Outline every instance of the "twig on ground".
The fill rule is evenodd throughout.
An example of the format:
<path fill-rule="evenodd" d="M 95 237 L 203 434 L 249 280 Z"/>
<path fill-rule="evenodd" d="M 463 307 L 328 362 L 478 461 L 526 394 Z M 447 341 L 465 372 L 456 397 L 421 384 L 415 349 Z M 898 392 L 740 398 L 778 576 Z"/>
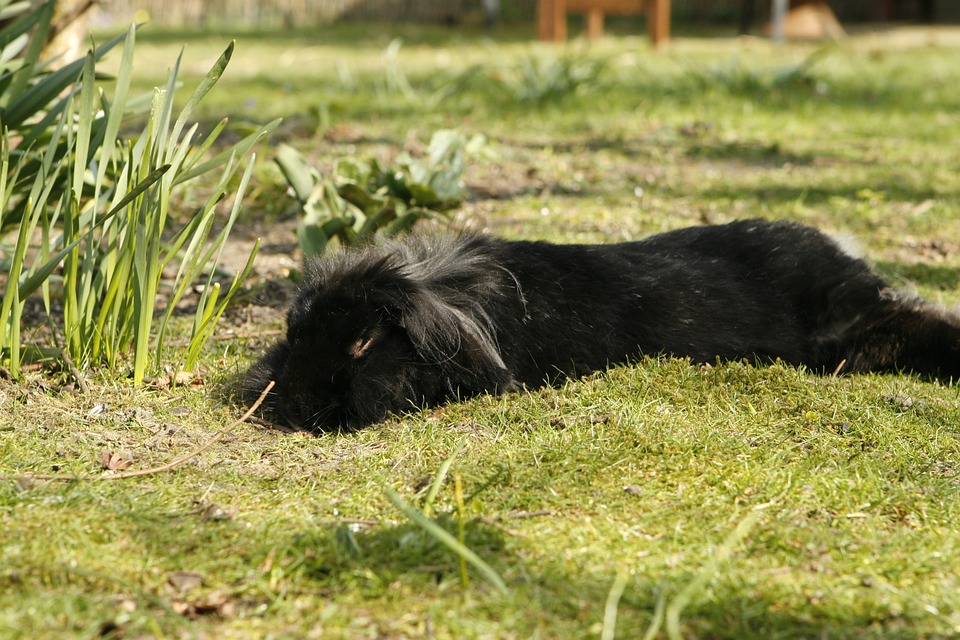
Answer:
<path fill-rule="evenodd" d="M 225 334 L 232 338 L 245 339 L 276 336 L 285 334 L 286 332 L 281 329 L 264 329 L 262 330 L 238 332 L 230 331 L 225 331 L 221 332 L 221 335 Z"/>
<path fill-rule="evenodd" d="M 229 330 L 220 331 L 216 334 L 218 338 L 240 339 L 249 339 L 284 335 L 286 332 L 281 329 L 265 329 L 256 331 L 236 332 Z M 172 347 L 182 347 L 186 346 L 190 343 L 190 339 L 185 338 L 166 340 L 165 345 Z"/>
<path fill-rule="evenodd" d="M 77 383 L 81 392 L 85 395 L 89 393 L 89 388 L 86 382 L 85 377 L 82 373 L 76 366 L 68 352 L 64 347 L 61 354 L 64 362 Z"/>
<path fill-rule="evenodd" d="M 515 511 L 499 515 L 499 519 L 524 519 L 548 516 L 554 515 L 554 510 L 544 509 L 545 510 L 531 511 Z"/>
<path fill-rule="evenodd" d="M 355 525 L 372 527 L 373 526 L 377 526 L 381 523 L 377 520 L 369 519 L 364 519 L 343 517 L 336 520 L 340 524 Z"/>
<path fill-rule="evenodd" d="M 832 377 L 836 377 L 838 376 L 840 372 L 846 364 L 847 360 L 846 359 L 842 359 L 835 369 L 832 374 Z"/>
<path fill-rule="evenodd" d="M 497 515 L 493 517 L 480 517 L 478 520 L 484 524 L 495 528 L 513 537 L 524 538 L 529 537 L 525 533 L 508 528 L 503 522 L 509 520 L 528 519 L 553 516 L 556 511 L 548 509 L 533 511 L 514 511 Z"/>
<path fill-rule="evenodd" d="M 0 479 L 20 481 L 28 480 L 59 481 L 99 480 L 115 480 L 152 475 L 171 470 L 203 452 L 221 439 L 239 425 L 245 422 L 260 406 L 274 386 L 275 382 L 271 381 L 250 408 L 239 418 L 225 428 L 219 431 L 205 442 L 187 453 L 163 465 L 146 469 L 110 474 L 69 475 L 65 474 L 37 474 L 33 473 L 15 474 L 0 474 Z"/>

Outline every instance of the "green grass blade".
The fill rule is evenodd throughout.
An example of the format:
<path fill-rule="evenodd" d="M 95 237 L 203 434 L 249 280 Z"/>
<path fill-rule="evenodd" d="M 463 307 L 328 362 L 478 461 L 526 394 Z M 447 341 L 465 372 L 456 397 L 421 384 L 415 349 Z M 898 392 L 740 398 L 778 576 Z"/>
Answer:
<path fill-rule="evenodd" d="M 10 104 L 4 115 L 4 124 L 10 128 L 18 127 L 35 114 L 39 112 L 65 90 L 76 82 L 80 76 L 86 59 L 80 59 L 69 64 L 45 77 L 42 81 L 27 89 Z M 94 60 L 98 60 L 117 44 L 122 41 L 125 35 L 121 35 L 114 38 L 96 49 L 93 54 Z"/>
<path fill-rule="evenodd" d="M 139 183 L 116 204 L 105 214 L 104 218 L 110 218 L 118 213 L 140 196 L 151 187 L 167 173 L 171 169 L 170 165 L 163 165 L 148 173 Z"/>
<path fill-rule="evenodd" d="M 261 243 L 261 239 L 257 239 L 244 267 L 234 278 L 230 288 L 225 295 L 221 296 L 219 303 L 210 315 L 204 317 L 195 329 L 184 365 L 185 370 L 193 370 L 196 366 L 203 346 L 209 339 L 216 325 L 231 300 L 238 291 L 241 285 L 247 278 L 252 268 Z"/>
<path fill-rule="evenodd" d="M 76 106 L 78 108 L 76 128 L 76 140 L 74 148 L 73 167 L 73 192 L 78 199 L 82 197 L 85 177 L 88 161 L 88 157 L 93 120 L 96 116 L 94 105 L 95 92 L 94 75 L 94 61 L 92 52 L 86 55 L 81 77 L 81 87 Z"/>
<path fill-rule="evenodd" d="M 424 500 L 423 512 L 426 517 L 431 517 L 433 503 L 441 488 L 449 472 L 450 467 L 455 459 L 463 450 L 466 445 L 462 445 L 442 463 L 438 471 L 436 476 L 430 486 L 427 494 Z"/>
<path fill-rule="evenodd" d="M 228 122 L 228 118 L 222 118 L 206 136 L 201 144 L 197 147 L 190 150 L 186 156 L 181 166 L 185 170 L 191 170 L 202 158 L 206 157 L 207 153 L 219 137 L 222 132 L 225 128 Z"/>
<path fill-rule="evenodd" d="M 155 164 L 170 163 L 167 154 L 167 144 L 171 144 L 170 126 L 173 110 L 179 71 L 184 53 L 184 49 L 182 47 L 173 67 L 169 73 L 165 87 L 157 90 L 151 103 L 150 138 L 152 144 L 150 157 Z M 164 181 L 169 183 L 172 176 Z"/>
<path fill-rule="evenodd" d="M 167 152 L 167 158 L 169 159 L 184 127 L 196 107 L 219 80 L 233 55 L 235 47 L 235 41 L 231 41 L 227 48 L 221 55 L 210 70 L 202 80 L 182 109 L 174 125 L 170 141 L 170 147 Z"/>
<path fill-rule="evenodd" d="M 12 195 L 12 185 L 16 183 L 19 172 L 20 164 L 19 162 L 13 171 L 11 176 L 9 147 L 7 143 L 7 137 L 0 132 L 0 228 L 2 228 L 5 216 L 8 209 L 8 204 Z"/>
<path fill-rule="evenodd" d="M 68 91 L 66 95 L 52 106 L 48 108 L 45 114 L 36 124 L 30 126 L 25 132 L 17 148 L 32 149 L 35 143 L 44 137 L 50 135 L 50 128 L 56 122 L 62 122 L 63 118 L 63 113 L 73 96 L 73 91 Z M 60 140 L 59 135 L 55 135 L 51 137 L 51 143 Z"/>
<path fill-rule="evenodd" d="M 610 590 L 605 604 L 603 622 L 601 632 L 601 640 L 615 640 L 616 625 L 618 613 L 618 608 L 620 600 L 629 580 L 629 573 L 622 569 L 618 573 Z"/>
<path fill-rule="evenodd" d="M 2 305 L 0 309 L 0 317 L 6 321 L 6 326 L 0 326 L 0 330 L 5 330 L 7 345 L 10 355 L 9 361 L 11 373 L 15 378 L 19 376 L 19 369 L 21 361 L 20 348 L 20 322 L 22 310 L 22 300 L 26 297 L 21 295 L 19 287 L 8 284 L 4 293 Z M 29 245 L 28 240 L 32 234 L 36 224 L 39 208 L 28 205 L 28 211 L 32 212 L 30 216 L 25 216 L 20 222 L 20 226 L 16 243 L 8 272 L 8 283 L 15 283 L 19 281 L 25 260 L 25 255 Z"/>
<path fill-rule="evenodd" d="M 506 584 L 493 568 L 451 534 L 410 505 L 397 493 L 389 487 L 384 490 L 386 498 L 413 523 L 475 568 L 491 584 L 499 591 L 505 595 L 508 591 Z"/>
<path fill-rule="evenodd" d="M 17 27 L 15 32 L 19 32 L 22 27 L 33 31 L 27 51 L 23 59 L 23 66 L 14 76 L 11 84 L 4 93 L 12 97 L 11 101 L 6 103 L 7 110 L 4 116 L 4 125 L 10 128 L 16 128 L 22 122 L 10 114 L 14 106 L 27 90 L 27 84 L 34 75 L 34 69 L 37 64 L 49 31 L 55 5 L 55 0 L 49 0 L 37 7 L 34 13 L 24 18 L 25 24 Z M 40 109 L 34 109 L 29 115 Z"/>
<path fill-rule="evenodd" d="M 186 369 L 192 369 L 199 357 L 201 348 L 206 342 L 227 305 L 249 273 L 260 244 L 258 239 L 247 261 L 245 268 L 236 275 L 230 288 L 219 304 L 210 307 L 209 312 L 205 309 L 203 317 L 197 316 L 194 323 L 194 330 L 185 365 Z M 223 249 L 240 212 L 244 196 L 256 162 L 255 154 L 247 165 L 236 191 L 231 212 L 226 223 L 212 243 L 209 249 L 196 263 L 197 268 L 210 264 L 214 265 L 219 264 Z M 213 286 L 214 270 L 211 268 L 205 292 Z M 231 168 L 229 176 L 235 172 Z"/>
<path fill-rule="evenodd" d="M 316 176 L 312 174 L 311 170 L 302 154 L 290 145 L 280 143 L 275 152 L 275 162 L 296 196 L 301 203 L 306 203 L 314 191 L 317 181 Z"/>
<path fill-rule="evenodd" d="M 31 276 L 20 285 L 20 297 L 24 298 L 36 290 L 53 272 L 66 256 L 81 242 L 83 238 L 78 238 L 59 251 L 56 255 L 33 272 Z M 143 180 L 115 206 L 97 221 L 96 225 L 87 231 L 87 235 L 91 233 L 97 228 L 101 226 L 109 219 L 121 211 L 158 180 L 169 170 L 169 166 L 165 165 L 153 171 Z"/>
<path fill-rule="evenodd" d="M 682 612 L 716 575 L 722 563 L 726 561 L 732 554 L 737 546 L 749 533 L 758 519 L 761 512 L 753 509 L 727 536 L 719 546 L 713 555 L 693 581 L 687 584 L 668 605 L 665 612 L 666 631 L 670 640 L 682 640 L 683 636 L 680 630 L 680 616 Z"/>
<path fill-rule="evenodd" d="M 165 269 L 174 259 L 179 258 L 180 263 L 173 281 L 174 292 L 168 302 L 168 307 L 158 327 L 157 359 L 161 356 L 167 325 L 175 307 L 188 287 L 193 283 L 210 258 L 217 245 L 213 245 L 204 253 L 203 248 L 215 221 L 216 206 L 222 198 L 226 187 L 234 173 L 233 158 L 221 174 L 220 181 L 198 213 L 194 214 L 183 229 L 175 235 L 173 239 L 165 248 L 165 254 L 161 259 L 161 269 Z M 225 228 L 228 234 L 231 222 Z"/>
<path fill-rule="evenodd" d="M 658 636 L 664 620 L 666 604 L 666 593 L 661 593 L 657 601 L 652 619 L 642 640 L 655 640 Z"/>
<path fill-rule="evenodd" d="M 135 383 L 139 384 L 145 376 L 149 353 L 149 342 L 156 300 L 159 270 L 158 250 L 159 238 L 162 229 L 156 210 L 147 202 L 140 202 L 136 214 L 137 225 L 135 234 L 136 242 L 134 249 L 134 302 L 134 363 L 133 378 Z M 147 195 L 149 200 L 156 202 L 156 192 Z"/>
<path fill-rule="evenodd" d="M 208 161 L 204 162 L 177 176 L 173 182 L 174 185 L 180 184 L 208 172 L 213 169 L 223 165 L 229 161 L 231 157 L 244 155 L 254 146 L 275 130 L 282 120 L 275 119 L 244 138 L 231 147 L 219 153 Z"/>
<path fill-rule="evenodd" d="M 0 31 L 0 50 L 5 50 L 15 41 L 30 33 L 38 25 L 47 7 L 38 5 L 31 11 L 30 2 L 13 3 L 3 7 L 0 11 L 0 20 L 7 21 Z"/>
<path fill-rule="evenodd" d="M 128 95 L 133 73 L 134 48 L 136 39 L 136 26 L 131 26 L 127 32 L 119 69 L 116 77 L 112 103 L 108 104 L 104 99 L 104 110 L 108 116 L 102 146 L 106 153 L 111 153 L 116 143 L 122 121 L 126 111 Z M 98 169 L 96 179 L 94 201 L 98 198 L 110 163 L 106 157 L 101 157 L 98 161 Z"/>

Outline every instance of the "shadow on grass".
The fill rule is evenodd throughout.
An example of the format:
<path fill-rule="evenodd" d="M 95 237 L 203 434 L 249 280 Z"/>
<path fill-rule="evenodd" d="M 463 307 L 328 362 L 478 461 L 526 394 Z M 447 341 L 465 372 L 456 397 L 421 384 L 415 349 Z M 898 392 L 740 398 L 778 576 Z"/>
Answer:
<path fill-rule="evenodd" d="M 293 616 L 312 624 L 335 602 L 337 618 L 328 624 L 349 634 L 357 617 L 387 628 L 399 614 L 429 619 L 441 638 L 471 627 L 498 630 L 498 636 L 596 637 L 617 566 L 627 569 L 647 562 L 627 553 L 601 562 L 602 569 L 577 559 L 579 550 L 532 526 L 524 535 L 512 533 L 503 524 L 474 518 L 465 523 L 464 543 L 505 578 L 509 592 L 501 596 L 472 569 L 466 594 L 461 590 L 459 559 L 432 536 L 406 522 L 390 524 L 391 511 L 377 521 L 301 521 L 300 506 L 292 507 L 293 523 L 277 505 L 261 520 L 253 511 L 228 518 L 205 502 L 181 496 L 172 501 L 157 489 L 128 495 L 126 487 L 75 484 L 0 491 L 0 500 L 7 508 L 32 506 L 57 515 L 65 505 L 80 509 L 55 518 L 49 534 L 59 545 L 36 544 L 27 552 L 10 551 L 0 577 L 0 591 L 31 605 L 67 592 L 76 603 L 75 628 L 113 629 L 129 638 L 156 628 L 175 635 L 187 620 L 218 624 L 227 602 L 233 610 L 281 627 Z M 758 534 L 745 539 L 744 546 L 697 591 L 679 617 L 682 637 L 717 638 L 928 637 L 944 630 L 930 627 L 945 620 L 915 611 L 891 613 L 887 591 L 826 574 L 823 586 L 815 582 L 792 586 L 777 577 L 780 571 L 810 573 L 801 553 L 766 572 L 750 573 L 737 566 L 747 553 L 771 543 Z M 656 554 L 679 553 L 684 562 L 629 579 L 617 609 L 617 638 L 640 638 L 652 624 L 659 599 L 669 604 L 697 578 L 714 551 L 708 544 L 683 547 L 649 544 L 650 566 L 666 566 Z M 267 497 L 279 488 L 273 480 L 246 489 Z M 436 522 L 457 537 L 457 520 L 443 515 Z M 75 547 L 61 548 L 68 540 L 71 545 L 89 545 L 99 557 L 77 555 Z M 593 544 L 589 523 L 584 523 L 576 544 Z M 118 603 L 139 603 L 133 612 L 118 618 Z M 48 616 L 53 620 L 63 605 L 54 602 Z M 206 480 L 188 491 L 201 492 L 209 485 Z M 842 585 L 843 593 L 830 593 L 830 585 Z M 14 527 L 14 534 L 23 537 L 27 529 Z"/>
<path fill-rule="evenodd" d="M 736 199 L 759 200 L 773 209 L 788 204 L 801 202 L 810 206 L 830 204 L 833 199 L 853 200 L 859 191 L 866 190 L 881 195 L 887 201 L 921 202 L 945 197 L 944 193 L 928 188 L 903 184 L 893 184 L 888 180 L 877 179 L 876 181 L 861 181 L 855 184 L 842 183 L 795 186 L 771 185 L 755 188 L 747 188 L 734 182 L 717 182 L 712 186 L 697 192 L 700 197 L 708 200 L 712 199 L 721 200 Z"/>
<path fill-rule="evenodd" d="M 298 536 L 288 549 L 288 560 L 322 593 L 349 601 L 358 595 L 363 599 L 382 597 L 392 590 L 426 599 L 447 597 L 459 579 L 459 560 L 433 538 L 412 525 L 374 526 L 340 524 Z M 615 576 L 574 571 L 560 561 L 548 561 L 538 567 L 528 566 L 523 559 L 541 553 L 533 540 L 515 538 L 483 522 L 472 520 L 466 527 L 466 544 L 506 578 L 509 592 L 499 604 L 495 590 L 471 570 L 469 590 L 481 599 L 471 598 L 473 608 L 453 599 L 451 607 L 465 607 L 457 616 L 489 616 L 506 631 L 528 635 L 550 629 L 552 633 L 581 635 L 603 623 L 605 605 Z M 887 637 L 891 632 L 904 637 L 922 637 L 922 632 L 910 633 L 910 621 L 901 616 L 874 619 L 868 606 L 839 616 L 828 599 L 792 611 L 784 601 L 749 590 L 736 578 L 726 579 L 722 570 L 679 616 L 683 637 L 737 638 L 756 637 Z M 685 586 L 697 579 L 698 567 L 691 570 L 682 567 L 658 580 L 636 578 L 629 581 L 617 609 L 617 637 L 642 637 L 655 622 L 655 612 L 660 598 L 669 604 Z M 457 525 L 448 519 L 439 520 L 455 536 Z"/>
<path fill-rule="evenodd" d="M 534 42 L 534 33 L 529 25 L 500 25 L 493 28 L 460 25 L 450 26 L 410 22 L 390 22 L 386 23 L 340 21 L 325 25 L 294 27 L 250 25 L 241 26 L 213 25 L 183 28 L 156 25 L 140 31 L 137 36 L 139 43 L 174 44 L 205 39 L 222 40 L 226 38 L 236 38 L 241 41 L 257 41 L 263 44 L 283 45 L 292 49 L 310 46 L 337 46 L 381 51 L 393 38 L 401 38 L 407 46 L 455 47 L 467 41 L 489 39 L 504 43 L 512 42 L 521 43 Z"/>
<path fill-rule="evenodd" d="M 819 158 L 824 158 L 824 153 L 799 153 L 786 150 L 777 142 L 768 143 L 755 140 L 743 139 L 730 141 L 712 140 L 697 141 L 689 145 L 686 151 L 687 155 L 692 157 L 736 161 L 745 165 L 768 167 L 782 166 L 788 164 L 799 166 L 810 166 Z"/>
<path fill-rule="evenodd" d="M 376 581 L 385 587 L 405 575 L 414 576 L 413 581 L 425 586 L 450 578 L 455 580 L 460 572 L 458 557 L 435 538 L 412 524 L 380 526 L 373 523 L 353 522 L 334 525 L 295 536 L 288 552 L 292 557 L 301 559 L 302 572 L 311 579 L 346 587 L 358 576 L 376 576 Z M 505 536 L 499 529 L 476 520 L 465 523 L 464 544 L 480 556 L 486 558 L 496 557 L 495 564 L 509 564 L 517 560 L 505 549 Z M 452 535 L 457 536 L 457 523 L 446 515 L 434 520 Z"/>
<path fill-rule="evenodd" d="M 922 263 L 907 264 L 885 261 L 881 261 L 874 264 L 878 271 L 892 278 L 908 283 L 923 286 L 942 291 L 952 291 L 960 287 L 960 267 Z"/>

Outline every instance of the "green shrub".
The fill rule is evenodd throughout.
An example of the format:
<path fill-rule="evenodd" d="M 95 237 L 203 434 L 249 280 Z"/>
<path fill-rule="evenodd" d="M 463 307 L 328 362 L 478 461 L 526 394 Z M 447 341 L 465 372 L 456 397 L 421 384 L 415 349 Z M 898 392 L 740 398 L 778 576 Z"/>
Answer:
<path fill-rule="evenodd" d="M 738 56 L 707 66 L 703 66 L 690 70 L 686 76 L 691 79 L 696 90 L 701 93 L 712 90 L 718 90 L 733 94 L 768 94 L 775 91 L 796 90 L 808 95 L 812 89 L 825 86 L 814 73 L 814 67 L 832 52 L 833 48 L 828 45 L 814 50 L 799 61 L 768 68 L 747 64 Z"/>
<path fill-rule="evenodd" d="M 570 96 L 587 93 L 597 88 L 605 70 L 609 65 L 607 59 L 592 57 L 582 50 L 572 50 L 556 56 L 546 54 L 538 55 L 529 55 L 517 61 L 514 65 L 504 68 L 494 77 L 508 96 L 518 103 L 544 105 L 559 102 Z"/>
<path fill-rule="evenodd" d="M 252 165 L 248 162 L 234 193 L 232 210 L 219 231 L 213 234 L 216 205 L 228 195 L 250 149 L 277 125 L 275 121 L 209 158 L 209 152 L 227 123 L 223 120 L 199 143 L 197 125 L 187 126 L 192 111 L 222 75 L 234 48 L 229 46 L 175 118 L 174 103 L 180 59 L 173 66 L 166 85 L 155 90 L 146 122 L 138 135 L 121 135 L 121 124 L 132 106 L 128 95 L 133 69 L 135 28 L 56 72 L 48 72 L 37 62 L 38 40 L 44 36 L 52 13 L 52 0 L 14 22 L 35 21 L 36 29 L 22 48 L 23 56 L 9 61 L 0 80 L 0 120 L 5 126 L 0 147 L 0 229 L 16 233 L 15 245 L 6 251 L 7 285 L 0 310 L 0 346 L 12 373 L 17 376 L 22 359 L 20 323 L 26 298 L 40 290 L 50 322 L 63 334 L 63 343 L 52 355 L 71 359 L 80 367 L 102 363 L 118 366 L 132 349 L 133 379 L 139 382 L 145 376 L 151 351 L 158 366 L 165 356 L 163 341 L 173 309 L 189 286 L 207 272 L 183 366 L 192 368 L 214 325 L 249 270 L 257 249 L 224 293 L 213 279 L 214 266 L 236 218 Z M 207 200 L 193 213 L 175 218 L 169 214 L 174 192 L 184 184 L 212 172 L 220 174 Z M 96 77 L 95 61 L 119 42 L 124 42 L 123 56 L 110 98 Z M 157 314 L 157 293 L 165 267 L 176 271 L 165 313 Z M 52 322 L 52 283 L 62 286 L 62 323 Z M 0 42 L 10 38 L 23 43 L 23 24 L 11 33 L 0 33 Z"/>
<path fill-rule="evenodd" d="M 369 240 L 378 234 L 391 236 L 408 230 L 421 219 L 446 215 L 460 206 L 464 191 L 463 174 L 467 155 L 484 143 L 482 137 L 467 138 L 461 132 L 441 129 L 432 136 L 424 159 L 416 159 L 405 153 L 398 156 L 396 167 L 383 167 L 374 159 L 344 159 L 337 162 L 331 178 L 323 178 L 296 149 L 288 145 L 280 145 L 277 150 L 276 161 L 299 205 L 301 217 L 298 227 L 299 242 L 305 256 L 321 255 L 334 239 L 343 245 L 353 245 Z"/>

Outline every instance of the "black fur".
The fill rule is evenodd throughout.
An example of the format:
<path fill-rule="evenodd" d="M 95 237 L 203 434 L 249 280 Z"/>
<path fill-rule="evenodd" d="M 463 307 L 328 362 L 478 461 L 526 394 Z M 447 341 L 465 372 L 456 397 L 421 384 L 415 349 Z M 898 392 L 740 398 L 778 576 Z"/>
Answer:
<path fill-rule="evenodd" d="M 645 354 L 687 357 L 696 362 L 749 358 L 761 361 L 781 360 L 819 372 L 910 371 L 948 379 L 960 376 L 960 319 L 929 303 L 891 288 L 861 260 L 850 256 L 820 231 L 793 223 L 752 220 L 678 230 L 635 242 L 605 245 L 569 245 L 507 241 L 479 235 L 410 237 L 336 255 L 309 265 L 301 293 L 289 312 L 287 339 L 275 346 L 250 372 L 246 386 L 256 393 L 271 379 L 278 383 L 267 404 L 292 424 L 304 428 L 358 428 L 384 419 L 388 414 L 458 398 L 550 384 L 563 377 L 576 377 Z"/>

